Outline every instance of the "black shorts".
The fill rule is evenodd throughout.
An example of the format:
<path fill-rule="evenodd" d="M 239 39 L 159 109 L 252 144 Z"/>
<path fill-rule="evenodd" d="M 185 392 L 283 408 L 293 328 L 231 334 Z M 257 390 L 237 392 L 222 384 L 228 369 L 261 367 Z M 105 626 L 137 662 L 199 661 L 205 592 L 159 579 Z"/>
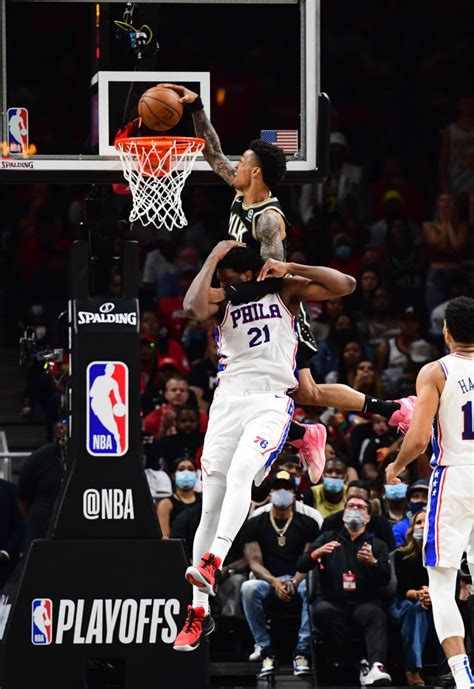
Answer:
<path fill-rule="evenodd" d="M 311 331 L 306 312 L 302 305 L 297 317 L 298 347 L 296 360 L 298 369 L 301 370 L 310 367 L 310 360 L 317 352 L 317 343 Z"/>

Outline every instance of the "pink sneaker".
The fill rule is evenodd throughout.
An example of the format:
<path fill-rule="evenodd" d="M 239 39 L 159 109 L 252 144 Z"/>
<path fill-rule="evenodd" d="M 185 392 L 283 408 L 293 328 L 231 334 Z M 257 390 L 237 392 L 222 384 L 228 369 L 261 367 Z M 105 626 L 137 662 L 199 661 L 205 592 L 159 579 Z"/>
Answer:
<path fill-rule="evenodd" d="M 313 484 L 317 484 L 323 472 L 325 464 L 325 448 L 327 433 L 325 425 L 317 424 L 301 424 L 305 429 L 305 433 L 302 439 L 291 441 L 292 445 L 300 450 L 300 456 L 306 463 L 310 479 Z"/>
<path fill-rule="evenodd" d="M 396 426 L 400 432 L 404 434 L 409 430 L 417 398 L 416 396 L 412 395 L 395 401 L 401 405 L 399 410 L 395 411 L 389 419 L 388 424 L 392 426 Z"/>

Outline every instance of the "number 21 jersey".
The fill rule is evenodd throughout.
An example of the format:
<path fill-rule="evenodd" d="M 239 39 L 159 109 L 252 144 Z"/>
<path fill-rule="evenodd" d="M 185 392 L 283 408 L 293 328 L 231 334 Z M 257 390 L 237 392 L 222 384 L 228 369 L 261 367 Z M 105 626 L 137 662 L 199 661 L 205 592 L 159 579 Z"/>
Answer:
<path fill-rule="evenodd" d="M 296 369 L 297 336 L 295 328 L 295 318 L 281 299 L 280 294 L 267 294 L 256 302 L 234 306 L 228 303 L 222 322 L 216 329 L 216 338 L 218 345 L 219 364 L 218 371 L 219 383 L 225 387 L 230 386 L 235 390 L 254 392 L 267 392 L 284 393 L 295 388 L 298 383 Z"/>

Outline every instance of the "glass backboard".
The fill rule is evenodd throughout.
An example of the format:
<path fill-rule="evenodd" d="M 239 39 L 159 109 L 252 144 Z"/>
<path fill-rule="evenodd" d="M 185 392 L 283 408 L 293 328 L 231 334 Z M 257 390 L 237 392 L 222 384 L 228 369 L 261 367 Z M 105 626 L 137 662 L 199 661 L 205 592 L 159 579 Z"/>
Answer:
<path fill-rule="evenodd" d="M 139 97 L 148 87 L 167 80 L 182 84 L 199 92 L 220 138 L 225 155 L 237 160 L 252 139 L 260 137 L 262 131 L 291 133 L 288 151 L 288 181 L 316 177 L 321 168 L 321 155 L 318 151 L 318 123 L 328 103 L 320 98 L 319 57 L 319 0 L 242 1 L 144 2 L 137 4 L 119 2 L 99 3 L 91 2 L 2 0 L 2 62 L 3 74 L 1 98 L 2 126 L 2 158 L 0 162 L 0 181 L 34 180 L 96 182 L 121 181 L 121 167 L 112 144 L 116 131 L 135 115 Z M 191 114 L 186 111 L 180 123 L 167 134 L 179 136 L 194 135 Z M 194 182 L 214 176 L 202 156 L 195 162 Z M 21 132 L 25 132 L 21 151 L 15 143 Z M 153 133 L 143 128 L 142 135 Z"/>

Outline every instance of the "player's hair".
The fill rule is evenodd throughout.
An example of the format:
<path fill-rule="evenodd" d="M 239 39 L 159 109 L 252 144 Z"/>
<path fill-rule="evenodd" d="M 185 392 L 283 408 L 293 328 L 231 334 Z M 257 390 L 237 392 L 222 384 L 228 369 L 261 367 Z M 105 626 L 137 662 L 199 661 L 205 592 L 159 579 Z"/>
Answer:
<path fill-rule="evenodd" d="M 240 274 L 250 270 L 255 275 L 259 272 L 263 265 L 263 260 L 255 250 L 247 247 L 233 247 L 217 265 L 217 269 L 230 269 Z"/>
<path fill-rule="evenodd" d="M 446 325 L 455 342 L 462 343 L 474 343 L 474 299 L 470 297 L 462 296 L 453 299 L 448 303 L 445 314 Z"/>
<path fill-rule="evenodd" d="M 250 143 L 249 148 L 257 157 L 261 167 L 263 180 L 267 186 L 271 189 L 278 186 L 284 179 L 286 172 L 286 157 L 282 149 L 261 139 L 256 139 Z"/>

